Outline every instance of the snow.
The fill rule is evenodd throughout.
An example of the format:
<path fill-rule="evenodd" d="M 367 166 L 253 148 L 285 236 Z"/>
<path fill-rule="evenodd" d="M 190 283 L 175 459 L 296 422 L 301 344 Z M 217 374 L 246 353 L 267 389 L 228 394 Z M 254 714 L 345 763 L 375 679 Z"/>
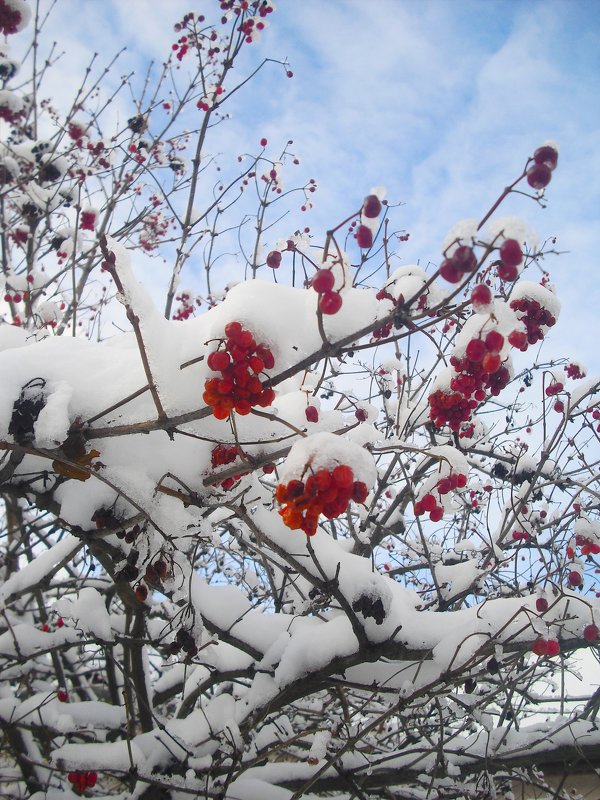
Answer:
<path fill-rule="evenodd" d="M 41 553 L 20 570 L 12 574 L 0 587 L 0 607 L 4 607 L 5 603 L 15 594 L 22 592 L 29 588 L 41 584 L 43 580 L 50 576 L 65 562 L 71 559 L 82 547 L 82 543 L 71 534 L 67 534 L 58 542 L 53 545 L 47 550 Z"/>

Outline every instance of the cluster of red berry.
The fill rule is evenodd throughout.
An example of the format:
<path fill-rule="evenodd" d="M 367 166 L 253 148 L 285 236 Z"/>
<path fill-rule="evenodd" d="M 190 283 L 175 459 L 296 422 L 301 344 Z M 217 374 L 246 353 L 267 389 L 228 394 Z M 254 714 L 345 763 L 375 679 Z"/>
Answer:
<path fill-rule="evenodd" d="M 497 273 L 499 278 L 504 281 L 511 282 L 515 281 L 519 274 L 518 267 L 523 260 L 523 254 L 519 242 L 514 239 L 506 239 L 501 246 L 499 252 L 500 260 L 497 265 Z"/>
<path fill-rule="evenodd" d="M 377 195 L 372 194 L 365 197 L 361 211 L 361 217 L 367 220 L 371 219 L 375 219 L 381 214 L 382 208 L 382 204 Z M 354 235 L 358 245 L 362 249 L 370 249 L 373 244 L 373 231 L 369 224 L 359 224 Z"/>
<path fill-rule="evenodd" d="M 523 351 L 527 350 L 528 345 L 532 345 L 544 338 L 543 326 L 550 328 L 556 323 L 556 319 L 549 310 L 545 308 L 537 301 L 525 298 L 522 298 L 511 301 L 510 306 L 514 311 L 522 313 L 516 315 L 526 328 L 528 333 L 520 332 L 514 332 L 508 337 L 511 345 Z"/>
<path fill-rule="evenodd" d="M 510 378 L 510 374 L 506 366 L 502 365 L 501 350 L 504 344 L 504 337 L 497 330 L 491 330 L 482 338 L 473 339 L 468 343 L 463 357 L 451 356 L 450 361 L 457 375 L 452 378 L 450 385 L 451 392 L 438 390 L 429 396 L 430 418 L 438 428 L 447 423 L 453 431 L 458 432 L 462 423 L 469 420 L 471 413 L 486 396 L 486 389 L 495 397 L 506 386 Z"/>
<path fill-rule="evenodd" d="M 96 218 L 96 212 L 87 210 L 89 211 L 82 211 L 80 217 L 80 226 L 81 230 L 88 230 L 93 232 L 95 230 Z"/>
<path fill-rule="evenodd" d="M 598 422 L 598 424 L 596 427 L 597 432 L 600 432 L 600 410 L 596 409 L 591 409 L 592 417 L 593 420 Z"/>
<path fill-rule="evenodd" d="M 77 771 L 68 773 L 68 781 L 73 785 L 73 789 L 77 794 L 82 795 L 86 789 L 94 787 L 97 781 L 97 773 L 94 771 Z"/>
<path fill-rule="evenodd" d="M 543 637 L 539 637 L 533 644 L 531 648 L 533 653 L 538 656 L 547 656 L 551 657 L 559 655 L 560 651 L 560 645 L 558 641 L 554 639 L 546 639 Z"/>
<path fill-rule="evenodd" d="M 221 373 L 221 378 L 213 378 L 206 381 L 203 397 L 204 402 L 213 408 L 213 415 L 218 419 L 226 419 L 234 409 L 241 416 L 249 414 L 253 406 L 267 407 L 272 404 L 275 394 L 272 388 L 263 386 L 257 376 L 265 370 L 273 368 L 275 362 L 271 351 L 265 344 L 257 344 L 251 332 L 244 329 L 238 321 L 228 323 L 225 327 L 224 349 L 220 348 L 210 353 L 206 361 L 210 369 Z"/>
<path fill-rule="evenodd" d="M 423 496 L 420 500 L 414 503 L 414 512 L 415 516 L 420 516 L 427 512 L 431 521 L 436 522 L 440 521 L 443 517 L 444 513 L 443 507 L 439 504 L 434 494 L 430 492 Z M 464 474 L 451 472 L 449 475 L 440 479 L 434 488 L 440 496 L 448 494 L 449 492 L 458 488 L 464 488 L 467 483 L 467 476 Z"/>
<path fill-rule="evenodd" d="M 466 245 L 461 245 L 455 248 L 451 256 L 444 258 L 439 268 L 439 272 L 440 276 L 450 283 L 458 283 L 463 279 L 466 274 L 471 273 L 476 270 L 478 262 L 475 254 L 473 248 Z"/>
<path fill-rule="evenodd" d="M 29 301 L 29 293 L 26 291 L 24 291 L 23 294 L 16 292 L 11 295 L 8 291 L 4 296 L 5 302 L 10 302 L 19 303 L 22 301 Z"/>
<path fill-rule="evenodd" d="M 564 386 L 562 382 L 554 380 L 550 385 L 546 387 L 545 391 L 545 395 L 550 398 L 551 397 L 555 397 L 564 390 Z M 563 401 L 557 399 L 553 406 L 554 410 L 561 413 L 564 412 L 565 406 Z"/>
<path fill-rule="evenodd" d="M 385 288 L 376 293 L 376 300 L 389 300 L 396 306 L 404 302 L 404 298 L 401 293 L 396 300 Z M 372 335 L 374 339 L 378 340 L 380 339 L 387 338 L 391 333 L 393 325 L 393 322 L 388 322 L 381 327 L 374 330 Z"/>
<path fill-rule="evenodd" d="M 23 19 L 22 12 L 19 7 L 25 5 L 24 3 L 4 2 L 4 0 L 0 0 L 0 34 L 5 36 L 17 33 L 20 29 Z"/>
<path fill-rule="evenodd" d="M 365 483 L 354 480 L 353 470 L 348 465 L 340 465 L 331 470 L 321 469 L 307 478 L 306 482 L 291 479 L 287 484 L 278 484 L 275 495 L 276 501 L 285 507 L 279 510 L 285 525 L 293 530 L 301 529 L 309 536 L 315 535 L 320 514 L 332 519 L 339 516 L 345 512 L 351 499 L 360 504 L 366 500 L 368 489 Z"/>
<path fill-rule="evenodd" d="M 581 556 L 596 555 L 600 554 L 600 544 L 592 539 L 584 536 L 581 534 L 576 534 L 574 544 L 571 544 L 566 547 L 567 556 L 571 559 L 575 558 L 576 548 L 581 547 Z"/>
<path fill-rule="evenodd" d="M 584 378 L 586 374 L 580 365 L 575 363 L 569 363 L 565 368 L 565 372 L 570 379 L 575 379 L 575 380 Z"/>
<path fill-rule="evenodd" d="M 536 190 L 540 190 L 546 187 L 550 182 L 552 175 L 552 171 L 556 168 L 558 159 L 558 151 L 550 145 L 545 145 L 536 149 L 533 156 L 533 164 L 527 171 L 527 181 L 530 186 Z"/>
<path fill-rule="evenodd" d="M 176 296 L 175 298 L 180 304 L 180 305 L 171 318 L 176 321 L 184 321 L 194 314 L 196 307 L 201 306 L 201 299 L 197 296 L 193 301 L 188 292 L 182 292 L 181 294 Z"/>
<path fill-rule="evenodd" d="M 238 455 L 238 448 L 234 445 L 230 446 L 218 445 L 211 451 L 211 464 L 213 468 L 226 465 L 234 462 Z"/>
<path fill-rule="evenodd" d="M 239 454 L 236 446 L 230 446 L 218 445 L 211 453 L 211 463 L 213 468 L 226 465 L 235 462 Z M 233 487 L 238 480 L 247 472 L 243 471 L 239 474 L 225 478 L 220 484 L 221 488 L 228 490 Z"/>
<path fill-rule="evenodd" d="M 53 628 L 51 623 L 45 622 L 41 627 L 42 632 L 52 632 Z M 56 630 L 61 628 L 64 627 L 64 623 L 63 618 L 59 616 L 56 621 L 55 626 Z"/>
<path fill-rule="evenodd" d="M 339 292 L 333 291 L 335 283 L 335 277 L 333 273 L 330 269 L 320 269 L 314 276 L 311 283 L 313 289 L 320 295 L 319 300 L 319 308 L 322 313 L 330 315 L 337 313 L 340 309 L 342 305 L 342 298 Z"/>

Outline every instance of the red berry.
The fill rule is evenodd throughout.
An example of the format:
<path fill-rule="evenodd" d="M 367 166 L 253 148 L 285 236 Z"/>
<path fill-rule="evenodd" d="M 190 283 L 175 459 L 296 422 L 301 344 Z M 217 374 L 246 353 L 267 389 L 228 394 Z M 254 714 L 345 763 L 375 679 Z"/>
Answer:
<path fill-rule="evenodd" d="M 375 218 L 380 215 L 382 208 L 381 202 L 377 196 L 372 194 L 366 197 L 363 202 L 362 213 L 366 218 Z"/>
<path fill-rule="evenodd" d="M 552 175 L 551 169 L 544 163 L 536 163 L 527 170 L 527 182 L 534 190 L 540 190 L 546 187 L 550 182 Z"/>
<path fill-rule="evenodd" d="M 421 504 L 424 510 L 428 512 L 432 511 L 437 507 L 437 503 L 434 495 L 429 493 L 425 495 L 421 500 Z"/>
<path fill-rule="evenodd" d="M 332 271 L 328 269 L 321 269 L 314 275 L 312 282 L 312 287 L 316 292 L 321 293 L 329 292 L 332 290 L 335 283 L 335 278 Z"/>
<path fill-rule="evenodd" d="M 559 655 L 560 651 L 560 643 L 556 640 L 551 639 L 547 641 L 547 656 L 551 657 Z"/>
<path fill-rule="evenodd" d="M 568 575 L 568 582 L 570 586 L 576 587 L 581 585 L 583 581 L 582 576 L 580 572 L 576 570 L 571 570 Z"/>
<path fill-rule="evenodd" d="M 437 489 L 440 496 L 444 495 L 449 493 L 452 489 L 452 481 L 448 478 L 443 478 L 438 482 Z"/>
<path fill-rule="evenodd" d="M 510 345 L 518 349 L 526 349 L 528 344 L 527 337 L 527 333 L 520 331 L 512 331 L 508 337 L 508 341 Z"/>
<path fill-rule="evenodd" d="M 534 654 L 538 656 L 548 655 L 548 643 L 543 637 L 539 637 L 533 644 L 531 649 Z"/>
<path fill-rule="evenodd" d="M 487 352 L 486 346 L 483 340 L 479 339 L 473 339 L 468 344 L 465 351 L 467 358 L 471 361 L 477 363 L 482 361 Z"/>
<path fill-rule="evenodd" d="M 511 282 L 515 281 L 518 277 L 518 270 L 516 266 L 509 266 L 503 263 L 499 263 L 497 270 L 498 276 L 502 281 Z"/>
<path fill-rule="evenodd" d="M 356 418 L 359 422 L 363 422 L 367 420 L 368 419 L 368 415 L 366 410 L 362 408 L 358 408 L 355 412 L 355 416 Z"/>
<path fill-rule="evenodd" d="M 267 256 L 266 262 L 267 266 L 273 269 L 279 268 L 282 260 L 282 255 L 280 251 L 275 250 L 270 252 Z"/>
<path fill-rule="evenodd" d="M 261 137 L 260 144 L 263 148 L 264 147 L 267 145 L 267 139 L 263 137 L 262 139 Z"/>
<path fill-rule="evenodd" d="M 224 351 L 216 351 L 209 354 L 207 358 L 207 364 L 210 369 L 214 371 L 223 371 L 230 365 L 231 361 L 229 354 Z"/>
<path fill-rule="evenodd" d="M 488 350 L 492 353 L 499 353 L 504 345 L 504 337 L 498 331 L 492 330 L 487 333 L 485 340 L 485 344 Z"/>
<path fill-rule="evenodd" d="M 551 170 L 556 169 L 558 158 L 558 153 L 556 149 L 549 145 L 545 145 L 536 149 L 534 153 L 533 158 L 536 164 L 543 164 Z"/>
<path fill-rule="evenodd" d="M 57 691 L 57 698 L 60 702 L 64 703 L 68 702 L 68 694 L 66 690 L 62 689 L 61 689 Z"/>
<path fill-rule="evenodd" d="M 536 600 L 536 610 L 540 613 L 541 613 L 545 612 L 548 608 L 548 601 L 543 597 L 538 597 Z"/>
<path fill-rule="evenodd" d="M 599 631 L 598 627 L 594 624 L 588 624 L 584 629 L 583 634 L 583 638 L 588 642 L 594 642 L 598 640 L 599 636 Z"/>
<path fill-rule="evenodd" d="M 21 302 L 22 298 L 20 292 L 19 294 L 18 292 L 13 295 L 13 300 L 16 304 L 17 303 Z"/>
<path fill-rule="evenodd" d="M 432 522 L 439 522 L 443 518 L 444 512 L 441 507 L 438 507 L 429 512 L 429 517 Z"/>
<path fill-rule="evenodd" d="M 462 272 L 471 272 L 477 268 L 477 259 L 472 248 L 464 245 L 463 245 L 456 248 L 456 249 L 452 255 L 451 259 L 457 269 Z"/>
<path fill-rule="evenodd" d="M 513 266 L 517 266 L 523 261 L 523 254 L 519 242 L 514 239 L 506 239 L 500 248 L 499 255 L 504 265 L 509 267 Z"/>
<path fill-rule="evenodd" d="M 497 372 L 501 365 L 501 358 L 499 354 L 492 352 L 487 352 L 482 361 L 482 367 L 485 373 L 492 374 Z"/>
<path fill-rule="evenodd" d="M 564 403 L 563 401 L 559 400 L 557 400 L 554 404 L 553 409 L 558 413 L 564 413 L 565 408 Z"/>
<path fill-rule="evenodd" d="M 439 267 L 440 276 L 449 283 L 458 283 L 462 280 L 463 276 L 462 272 L 451 259 L 445 259 Z"/>
<path fill-rule="evenodd" d="M 364 225 L 360 225 L 357 230 L 355 236 L 358 246 L 362 249 L 369 249 L 373 244 L 373 238 L 372 231 L 368 227 Z"/>
<path fill-rule="evenodd" d="M 228 339 L 237 339 L 240 335 L 243 329 L 241 323 L 234 321 L 227 324 L 224 330 L 225 334 Z"/>
<path fill-rule="evenodd" d="M 354 480 L 353 471 L 349 466 L 343 465 L 339 465 L 333 470 L 332 475 L 333 480 L 337 487 L 342 488 L 349 488 L 353 486 Z"/>
<path fill-rule="evenodd" d="M 321 295 L 319 302 L 319 308 L 323 314 L 331 315 L 335 314 L 340 310 L 343 301 L 339 293 L 328 291 Z"/>
<path fill-rule="evenodd" d="M 354 482 L 352 490 L 352 498 L 355 502 L 360 503 L 364 503 L 367 497 L 368 493 L 368 489 L 367 485 L 363 482 Z"/>
<path fill-rule="evenodd" d="M 307 421 L 314 423 L 318 422 L 319 416 L 318 409 L 314 406 L 308 405 L 305 410 L 305 414 Z"/>
<path fill-rule="evenodd" d="M 484 284 L 478 284 L 473 289 L 471 296 L 471 302 L 475 311 L 480 312 L 486 309 L 492 301 L 492 294 L 490 288 Z"/>

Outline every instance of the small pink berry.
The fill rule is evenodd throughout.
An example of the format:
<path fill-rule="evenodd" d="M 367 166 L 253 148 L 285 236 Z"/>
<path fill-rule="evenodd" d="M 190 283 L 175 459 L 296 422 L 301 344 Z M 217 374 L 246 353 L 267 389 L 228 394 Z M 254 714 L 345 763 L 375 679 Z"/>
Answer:
<path fill-rule="evenodd" d="M 548 608 L 548 602 L 546 598 L 542 597 L 538 597 L 536 601 L 536 610 L 540 613 L 544 613 Z"/>
<path fill-rule="evenodd" d="M 263 147 L 266 147 L 268 142 L 267 143 L 267 139 L 263 137 L 260 141 L 260 145 Z"/>

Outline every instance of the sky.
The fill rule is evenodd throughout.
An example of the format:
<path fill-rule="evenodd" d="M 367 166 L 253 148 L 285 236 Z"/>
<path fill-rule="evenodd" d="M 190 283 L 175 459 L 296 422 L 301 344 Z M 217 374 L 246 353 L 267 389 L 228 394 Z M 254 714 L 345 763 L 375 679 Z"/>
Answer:
<path fill-rule="evenodd" d="M 565 253 L 546 261 L 563 307 L 561 321 L 547 339 L 546 356 L 570 355 L 600 373 L 600 358 L 594 332 L 598 327 L 600 261 L 596 239 L 600 214 L 600 3 L 595 0 L 306 0 L 279 0 L 263 40 L 249 48 L 249 64 L 266 56 L 288 60 L 295 77 L 288 81 L 279 66 L 270 64 L 235 103 L 232 119 L 221 135 L 221 147 L 242 150 L 264 136 L 271 142 L 294 140 L 306 176 L 315 177 L 319 186 L 313 211 L 289 221 L 292 228 L 307 224 L 317 236 L 355 209 L 373 186 L 385 186 L 390 202 L 403 204 L 393 212 L 397 227 L 410 231 L 410 240 L 401 246 L 402 263 L 439 263 L 443 237 L 457 220 L 482 216 L 501 191 L 520 172 L 527 157 L 546 139 L 560 143 L 559 166 L 547 191 L 547 209 L 522 196 L 511 196 L 500 213 L 520 215 L 537 231 L 540 241 L 557 235 L 557 249 Z M 74 80 L 95 49 L 105 61 L 125 43 L 127 50 L 118 63 L 121 71 L 132 69 L 141 75 L 149 55 L 162 59 L 174 37 L 171 24 L 191 9 L 201 13 L 217 6 L 216 0 L 155 2 L 151 0 L 60 0 L 50 19 L 50 30 L 66 53 L 56 72 L 56 91 L 75 88 Z"/>

